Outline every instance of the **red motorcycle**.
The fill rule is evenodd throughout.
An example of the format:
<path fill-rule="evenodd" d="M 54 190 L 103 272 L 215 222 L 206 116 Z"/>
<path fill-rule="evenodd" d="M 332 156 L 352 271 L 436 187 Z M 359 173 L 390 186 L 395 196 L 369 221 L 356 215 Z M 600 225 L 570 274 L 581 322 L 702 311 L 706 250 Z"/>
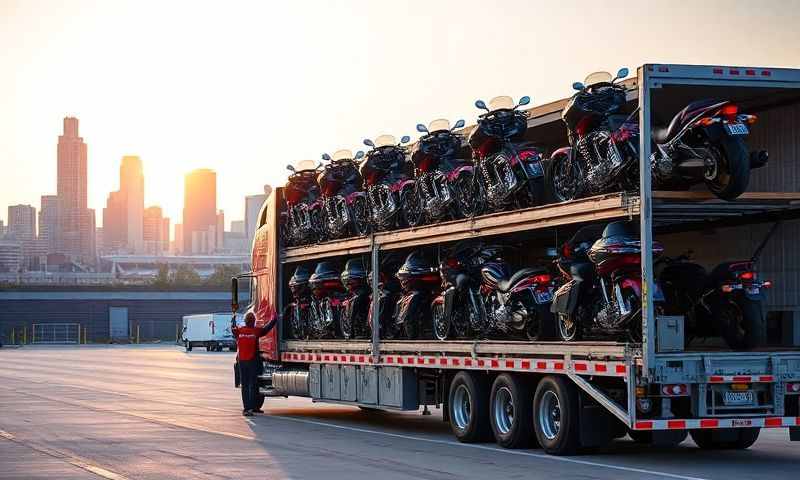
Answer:
<path fill-rule="evenodd" d="M 322 217 L 322 225 L 325 240 L 344 238 L 350 236 L 363 236 L 369 232 L 369 221 L 366 194 L 363 190 L 361 177 L 358 167 L 358 162 L 365 154 L 359 150 L 355 155 L 349 150 L 339 150 L 334 153 L 332 157 L 323 153 L 322 158 L 328 162 L 318 177 L 318 181 L 322 195 L 321 200 L 323 212 Z"/>
<path fill-rule="evenodd" d="M 398 144 L 392 135 L 382 135 L 373 140 L 364 139 L 364 144 L 373 148 L 366 154 L 366 158 L 361 167 L 361 174 L 364 180 L 369 210 L 370 228 L 374 231 L 378 231 L 408 226 L 415 226 L 421 223 L 423 214 L 416 190 L 413 165 L 407 158 L 407 149 L 401 145 L 410 142 L 410 137 L 404 135 Z"/>
<path fill-rule="evenodd" d="M 287 169 L 292 172 L 287 181 L 284 191 L 286 206 L 286 211 L 281 214 L 283 224 L 281 229 L 284 245 L 291 246 L 305 245 L 316 242 L 321 238 L 322 226 L 322 211 L 320 199 L 320 189 L 317 180 L 319 164 L 311 160 L 303 160 L 294 165 L 288 165 Z"/>

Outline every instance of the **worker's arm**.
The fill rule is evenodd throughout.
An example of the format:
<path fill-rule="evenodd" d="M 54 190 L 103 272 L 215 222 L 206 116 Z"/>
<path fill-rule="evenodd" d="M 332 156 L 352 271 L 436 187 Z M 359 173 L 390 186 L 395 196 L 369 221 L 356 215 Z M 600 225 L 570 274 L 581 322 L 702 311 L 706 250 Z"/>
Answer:
<path fill-rule="evenodd" d="M 263 327 L 261 329 L 258 336 L 260 337 L 266 335 L 273 329 L 277 322 L 277 317 L 274 318 L 274 319 L 269 322 Z"/>

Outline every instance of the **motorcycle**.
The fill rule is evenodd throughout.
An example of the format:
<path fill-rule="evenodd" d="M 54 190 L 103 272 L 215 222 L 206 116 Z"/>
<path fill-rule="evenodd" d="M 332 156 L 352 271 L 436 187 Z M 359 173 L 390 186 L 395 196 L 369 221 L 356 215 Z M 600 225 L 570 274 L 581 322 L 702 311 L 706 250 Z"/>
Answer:
<path fill-rule="evenodd" d="M 412 151 L 411 159 L 416 169 L 416 180 L 422 206 L 427 221 L 434 222 L 440 221 L 448 217 L 455 219 L 469 217 L 475 214 L 476 198 L 474 187 L 474 166 L 470 160 L 457 158 L 461 145 L 462 137 L 453 131 L 465 125 L 464 120 L 458 120 L 452 128 L 446 119 L 438 119 L 431 122 L 427 127 L 421 123 L 416 126 L 418 132 L 424 133 Z"/>
<path fill-rule="evenodd" d="M 355 258 L 347 261 L 340 277 L 342 284 L 347 291 L 346 297 L 342 302 L 340 321 L 341 336 L 345 339 L 365 337 L 368 329 L 367 319 L 370 303 L 370 288 L 367 282 L 367 272 L 361 258 Z"/>
<path fill-rule="evenodd" d="M 319 240 L 321 236 L 321 215 L 320 190 L 317 180 L 319 166 L 316 162 L 309 160 L 299 161 L 295 166 L 290 165 L 286 167 L 291 173 L 285 186 L 286 211 L 281 214 L 282 228 L 281 229 L 284 245 L 291 246 L 298 246 L 313 243 Z"/>
<path fill-rule="evenodd" d="M 291 293 L 292 301 L 284 308 L 284 325 L 288 324 L 288 333 L 290 338 L 295 339 L 303 339 L 308 335 L 307 326 L 308 328 L 309 309 L 311 292 L 308 285 L 310 274 L 309 269 L 302 265 L 297 267 L 288 284 Z"/>
<path fill-rule="evenodd" d="M 423 327 L 427 325 L 430 314 L 429 304 L 440 288 L 440 279 L 437 267 L 421 251 L 415 251 L 408 255 L 404 263 L 397 272 L 396 276 L 400 281 L 401 295 L 395 306 L 393 320 L 385 332 L 386 337 L 392 339 L 401 336 L 407 339 L 415 339 L 419 337 Z"/>
<path fill-rule="evenodd" d="M 393 322 L 394 308 L 401 292 L 400 283 L 395 274 L 390 274 L 385 272 L 397 272 L 403 260 L 395 253 L 388 253 L 382 258 L 379 270 L 378 287 L 378 312 L 379 338 L 385 338 L 385 332 L 389 331 Z M 373 309 L 372 296 L 371 293 L 369 297 L 368 320 L 368 331 L 371 338 L 374 323 L 373 318 Z M 368 278 L 369 285 L 372 285 L 373 271 L 369 271 Z"/>
<path fill-rule="evenodd" d="M 322 218 L 323 230 L 325 239 L 337 239 L 352 236 L 361 236 L 369 234 L 369 221 L 366 195 L 362 188 L 362 180 L 357 161 L 365 156 L 361 150 L 354 155 L 350 150 L 339 150 L 334 153 L 332 157 L 327 154 L 322 155 L 323 160 L 328 162 L 318 177 L 318 181 L 322 195 L 321 200 L 323 213 Z"/>
<path fill-rule="evenodd" d="M 475 102 L 476 107 L 487 112 L 479 116 L 477 126 L 470 135 L 468 141 L 472 151 L 475 164 L 478 194 L 476 197 L 488 203 L 488 208 L 492 211 L 500 211 L 512 206 L 518 208 L 533 206 L 543 203 L 544 197 L 544 173 L 541 151 L 531 143 L 522 141 L 521 137 L 526 132 L 528 113 L 517 109 L 530 103 L 530 98 L 524 95 L 515 106 L 511 97 L 501 96 L 490 100 L 488 107 L 481 99 Z"/>
<path fill-rule="evenodd" d="M 555 293 L 551 308 L 557 319 L 558 333 L 563 341 L 580 340 L 585 334 L 593 331 L 598 336 L 608 335 L 625 337 L 632 342 L 641 342 L 641 242 L 634 224 L 626 221 L 615 221 L 602 228 L 602 234 L 598 235 L 600 225 L 591 225 L 580 229 L 562 249 L 557 265 L 566 281 Z M 664 300 L 657 283 L 652 294 L 659 312 Z M 663 251 L 663 246 L 657 242 L 652 243 L 653 258 L 658 257 Z"/>
<path fill-rule="evenodd" d="M 370 228 L 376 231 L 408 226 L 416 226 L 422 222 L 422 211 L 414 178 L 413 165 L 406 159 L 407 149 L 401 145 L 411 141 L 408 136 L 403 136 L 398 144 L 392 135 L 382 135 L 373 140 L 364 139 L 364 144 L 372 148 L 367 154 L 360 168 L 361 174 L 364 179 L 369 209 Z"/>
<path fill-rule="evenodd" d="M 658 275 L 665 299 L 665 314 L 685 316 L 685 324 L 686 345 L 690 343 L 693 338 L 718 335 L 724 339 L 730 348 L 738 350 L 760 347 L 766 343 L 766 328 L 763 317 L 764 289 L 772 287 L 772 282 L 760 280 L 756 268 L 758 257 L 777 227 L 776 223 L 750 260 L 722 262 L 709 273 L 700 265 L 691 261 L 689 253 L 676 258 L 662 257 L 656 265 L 664 265 Z"/>
<path fill-rule="evenodd" d="M 501 258 L 502 247 L 468 243 L 456 245 L 453 250 L 439 265 L 443 283 L 443 292 L 432 302 L 432 317 L 435 337 L 445 341 L 452 330 L 457 336 L 468 329 L 482 337 L 497 335 L 515 338 L 526 338 L 532 341 L 541 340 L 551 333 L 553 322 L 549 308 L 554 288 L 553 277 L 545 267 L 522 268 L 511 275 L 508 263 Z"/>
<path fill-rule="evenodd" d="M 318 263 L 313 274 L 309 277 L 309 285 L 312 295 L 309 311 L 309 329 L 310 337 L 319 339 L 324 338 L 334 338 L 340 329 L 339 324 L 345 291 L 340 278 L 341 270 L 334 261 L 323 261 Z"/>
<path fill-rule="evenodd" d="M 629 74 L 623 67 L 614 78 L 608 72 L 596 72 L 589 75 L 583 83 L 575 82 L 572 87 L 577 91 L 563 111 L 562 118 L 567 126 L 570 146 L 554 151 L 549 164 L 547 184 L 555 201 L 566 201 L 584 196 L 621 190 L 638 191 L 639 139 L 639 125 L 634 117 L 638 109 L 629 115 L 620 114 L 626 103 L 625 87 L 617 82 Z M 692 102 L 675 115 L 667 127 L 655 127 L 652 132 L 654 147 L 650 160 L 654 189 L 685 189 L 704 181 L 712 193 L 723 200 L 732 200 L 745 191 L 749 182 L 750 170 L 766 166 L 769 153 L 765 150 L 749 152 L 743 139 L 749 132 L 748 126 L 758 121 L 755 115 L 738 114 L 738 106 L 729 101 L 704 99 Z"/>

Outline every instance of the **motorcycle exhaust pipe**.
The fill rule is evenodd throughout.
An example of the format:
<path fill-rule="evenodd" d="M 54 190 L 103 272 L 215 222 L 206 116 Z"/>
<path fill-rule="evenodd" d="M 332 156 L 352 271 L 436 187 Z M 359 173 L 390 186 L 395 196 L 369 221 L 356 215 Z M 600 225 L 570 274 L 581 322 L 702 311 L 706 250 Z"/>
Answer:
<path fill-rule="evenodd" d="M 755 169 L 763 167 L 767 164 L 769 158 L 769 154 L 767 150 L 758 150 L 750 152 L 749 162 L 751 169 Z"/>

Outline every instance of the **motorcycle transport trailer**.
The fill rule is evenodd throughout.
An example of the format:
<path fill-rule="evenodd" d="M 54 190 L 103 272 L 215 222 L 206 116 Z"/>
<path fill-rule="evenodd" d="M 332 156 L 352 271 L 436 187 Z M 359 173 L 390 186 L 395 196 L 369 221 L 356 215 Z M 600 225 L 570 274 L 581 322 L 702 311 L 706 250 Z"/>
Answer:
<path fill-rule="evenodd" d="M 689 432 L 701 448 L 747 448 L 755 441 L 761 428 L 788 428 L 791 440 L 800 440 L 800 342 L 797 338 L 800 288 L 786 272 L 800 267 L 792 238 L 797 235 L 800 198 L 797 187 L 800 169 L 790 153 L 800 148 L 800 126 L 790 123 L 800 109 L 800 70 L 784 69 L 647 64 L 637 69 L 636 78 L 626 82 L 629 102 L 639 102 L 640 148 L 640 183 L 638 192 L 619 192 L 542 206 L 301 247 L 280 248 L 278 231 L 282 189 L 274 191 L 261 210 L 253 250 L 250 297 L 260 325 L 279 314 L 287 301 L 287 282 L 295 266 L 311 260 L 369 257 L 372 271 L 379 271 L 381 256 L 414 247 L 433 249 L 462 240 L 489 238 L 493 241 L 525 244 L 523 255 L 536 255 L 562 242 L 582 224 L 636 219 L 641 230 L 642 300 L 642 343 L 588 340 L 582 342 L 481 340 L 382 340 L 376 327 L 371 339 L 329 340 L 289 340 L 283 322 L 260 345 L 265 368 L 260 392 L 266 396 L 304 396 L 320 402 L 342 403 L 370 409 L 416 410 L 421 406 L 438 406 L 460 441 L 496 440 L 501 446 L 524 447 L 534 437 L 549 454 L 572 454 L 580 447 L 601 445 L 627 433 L 638 442 L 679 443 Z M 768 304 L 771 323 L 784 326 L 766 344 L 746 351 L 734 351 L 717 343 L 684 343 L 684 316 L 654 315 L 654 235 L 670 250 L 679 251 L 688 246 L 713 258 L 750 255 L 776 221 L 784 222 L 761 256 L 763 277 L 774 279 L 780 303 Z M 708 191 L 652 191 L 650 187 L 651 127 L 699 96 L 728 98 L 761 117 L 749 143 L 772 152 L 771 164 L 752 175 L 749 190 L 733 201 L 718 200 Z M 564 129 L 559 116 L 565 100 L 530 109 L 527 135 L 553 150 L 563 145 Z M 233 279 L 233 306 L 238 308 L 237 279 Z M 379 275 L 373 275 L 371 289 L 378 292 Z"/>

